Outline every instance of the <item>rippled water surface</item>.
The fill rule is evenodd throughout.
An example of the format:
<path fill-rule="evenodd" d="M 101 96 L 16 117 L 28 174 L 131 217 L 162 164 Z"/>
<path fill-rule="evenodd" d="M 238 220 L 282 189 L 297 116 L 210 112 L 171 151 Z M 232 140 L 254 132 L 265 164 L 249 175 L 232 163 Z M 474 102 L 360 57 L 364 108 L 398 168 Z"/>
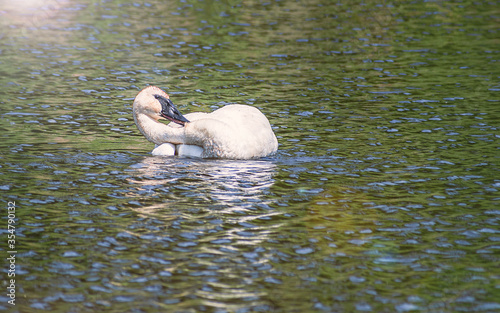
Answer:
<path fill-rule="evenodd" d="M 403 1 L 396 3 L 380 1 L 174 1 L 22 0 L 0 2 L 0 188 L 2 204 L 2 288 L 0 310 L 12 312 L 367 312 L 492 312 L 500 310 L 499 146 L 500 104 L 499 2 L 495 1 Z M 247 161 L 151 157 L 152 144 L 146 141 L 134 126 L 130 105 L 138 91 L 151 83 L 165 89 L 182 112 L 211 111 L 234 101 L 259 107 L 269 119 L 281 145 L 276 156 Z M 15 202 L 16 225 L 15 307 L 8 303 L 8 224 L 8 202 Z"/>

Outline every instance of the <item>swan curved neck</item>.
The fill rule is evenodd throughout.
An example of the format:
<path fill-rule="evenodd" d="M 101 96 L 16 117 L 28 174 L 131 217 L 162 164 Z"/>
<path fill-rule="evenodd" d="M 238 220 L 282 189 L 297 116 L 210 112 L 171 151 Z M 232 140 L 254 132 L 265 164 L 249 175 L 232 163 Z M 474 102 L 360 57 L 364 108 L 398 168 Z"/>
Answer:
<path fill-rule="evenodd" d="M 143 135 L 150 141 L 158 145 L 167 142 L 175 144 L 180 144 L 184 143 L 184 128 L 166 125 L 144 114 L 134 115 L 135 122 L 138 128 Z"/>

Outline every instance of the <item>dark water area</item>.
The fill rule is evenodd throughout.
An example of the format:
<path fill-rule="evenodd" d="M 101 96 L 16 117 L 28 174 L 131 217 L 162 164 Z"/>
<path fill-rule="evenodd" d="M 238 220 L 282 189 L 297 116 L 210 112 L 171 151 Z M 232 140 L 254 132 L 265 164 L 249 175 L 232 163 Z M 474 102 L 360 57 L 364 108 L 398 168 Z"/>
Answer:
<path fill-rule="evenodd" d="M 0 311 L 19 312 L 491 312 L 500 311 L 500 177 L 499 173 L 500 111 L 500 7 L 498 1 L 273 1 L 184 1 L 0 0 L 0 166 L 2 281 Z M 154 157 L 150 153 L 153 147 L 134 126 L 131 106 L 136 93 L 149 84 L 164 88 L 181 112 L 209 112 L 232 102 L 256 106 L 269 118 L 280 144 L 277 155 L 250 161 Z M 11 217 L 16 229 L 7 227 Z M 15 250 L 15 264 L 9 260 Z"/>

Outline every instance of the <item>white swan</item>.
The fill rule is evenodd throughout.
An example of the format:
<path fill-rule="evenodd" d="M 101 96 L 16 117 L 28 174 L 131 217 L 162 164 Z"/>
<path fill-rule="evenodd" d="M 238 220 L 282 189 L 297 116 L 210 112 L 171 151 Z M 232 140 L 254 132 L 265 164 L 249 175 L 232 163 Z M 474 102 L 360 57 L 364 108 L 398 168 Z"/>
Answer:
<path fill-rule="evenodd" d="M 278 142 L 267 118 L 256 108 L 250 106 L 235 104 L 225 106 L 211 113 L 190 113 L 183 116 L 174 106 L 167 93 L 155 86 L 149 86 L 140 91 L 133 102 L 133 114 L 135 123 L 142 134 L 150 141 L 156 144 L 153 155 L 174 155 L 210 158 L 250 159 L 268 156 L 276 152 L 278 147 Z M 158 120 L 165 119 L 172 121 L 168 124 L 164 124 Z"/>

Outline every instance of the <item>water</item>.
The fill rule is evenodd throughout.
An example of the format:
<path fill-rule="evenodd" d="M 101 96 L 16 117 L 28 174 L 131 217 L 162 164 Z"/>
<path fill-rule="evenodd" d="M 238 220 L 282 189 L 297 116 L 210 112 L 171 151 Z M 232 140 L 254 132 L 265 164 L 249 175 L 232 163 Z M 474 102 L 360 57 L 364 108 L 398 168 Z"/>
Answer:
<path fill-rule="evenodd" d="M 0 310 L 12 312 L 201 312 L 407 312 L 492 312 L 500 309 L 498 257 L 500 229 L 498 158 L 499 84 L 498 2 L 405 2 L 397 4 L 372 2 L 228 1 L 23 1 L 15 4 L 3 0 L 0 5 L 0 160 L 0 189 L 3 206 L 2 249 L 7 256 L 8 202 L 15 202 L 16 228 L 15 307 L 5 292 L 0 295 Z M 133 123 L 131 103 L 138 91 L 150 83 L 165 89 L 182 112 L 211 111 L 233 101 L 258 106 L 268 117 L 281 144 L 276 156 L 252 161 L 208 160 L 151 157 L 152 145 L 141 136 Z M 8 291 L 8 263 L 4 260 L 2 286 Z"/>

